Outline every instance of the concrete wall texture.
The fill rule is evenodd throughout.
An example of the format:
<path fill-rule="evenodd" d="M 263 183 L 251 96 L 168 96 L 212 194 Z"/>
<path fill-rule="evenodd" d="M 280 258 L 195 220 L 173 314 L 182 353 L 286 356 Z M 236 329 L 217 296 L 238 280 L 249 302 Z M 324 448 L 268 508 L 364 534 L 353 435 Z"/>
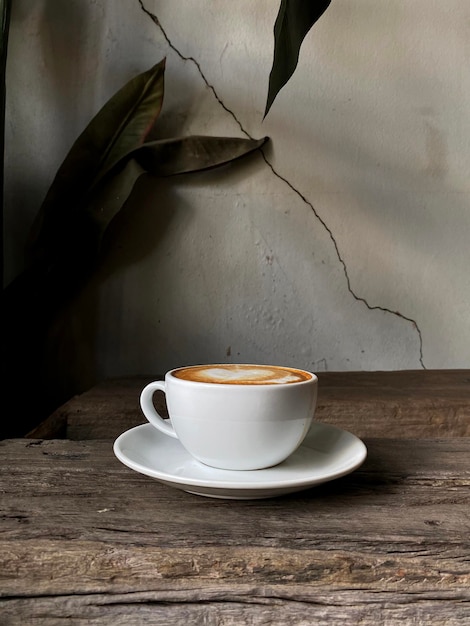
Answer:
<path fill-rule="evenodd" d="M 108 254 L 98 276 L 70 314 L 69 329 L 101 378 L 114 375 L 162 372 L 177 365 L 208 362 L 249 362 L 293 365 L 319 371 L 469 367 L 470 363 L 470 106 L 470 2 L 466 0 L 335 0 L 304 41 L 296 73 L 262 121 L 273 49 L 272 31 L 279 5 L 278 0 L 130 0 L 121 3 L 102 0 L 14 0 L 7 75 L 6 178 L 6 282 L 20 272 L 26 234 L 59 165 L 78 134 L 102 105 L 126 81 L 166 57 L 165 101 L 160 123 L 162 136 L 198 134 L 271 138 L 271 146 L 242 163 L 221 170 L 163 181 L 141 180 L 125 213 L 113 225 Z"/>

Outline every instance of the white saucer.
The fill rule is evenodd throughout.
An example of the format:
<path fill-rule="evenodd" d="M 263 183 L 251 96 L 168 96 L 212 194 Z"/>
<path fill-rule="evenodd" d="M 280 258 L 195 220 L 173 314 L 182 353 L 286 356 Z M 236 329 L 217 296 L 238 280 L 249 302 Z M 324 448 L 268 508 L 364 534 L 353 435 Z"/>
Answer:
<path fill-rule="evenodd" d="M 156 479 L 162 483 L 194 494 L 211 497 L 233 499 L 250 499 L 267 498 L 302 490 L 344 476 L 359 467 L 366 458 L 367 451 L 363 442 L 352 434 L 327 424 L 314 423 L 302 445 L 285 461 L 277 466 L 255 471 L 244 471 L 222 470 L 209 467 L 195 460 L 176 439 L 168 437 L 149 424 L 138 426 L 120 435 L 114 444 L 114 453 L 123 464 L 138 472 Z"/>

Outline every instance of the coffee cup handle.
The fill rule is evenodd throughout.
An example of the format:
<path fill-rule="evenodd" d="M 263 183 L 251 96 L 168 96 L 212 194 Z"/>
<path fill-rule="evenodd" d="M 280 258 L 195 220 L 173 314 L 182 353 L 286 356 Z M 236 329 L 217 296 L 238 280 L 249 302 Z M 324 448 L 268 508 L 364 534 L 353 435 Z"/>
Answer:
<path fill-rule="evenodd" d="M 153 396 L 157 389 L 166 393 L 165 385 L 165 381 L 155 381 L 148 384 L 142 391 L 140 397 L 140 405 L 143 413 L 152 426 L 161 431 L 161 432 L 174 438 L 178 438 L 169 420 L 166 420 L 161 417 L 155 409 L 153 403 Z"/>

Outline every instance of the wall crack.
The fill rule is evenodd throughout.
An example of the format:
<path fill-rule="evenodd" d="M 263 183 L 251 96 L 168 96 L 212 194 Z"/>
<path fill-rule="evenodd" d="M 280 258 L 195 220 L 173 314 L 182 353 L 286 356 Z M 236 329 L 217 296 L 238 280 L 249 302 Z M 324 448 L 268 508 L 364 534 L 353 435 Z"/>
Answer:
<path fill-rule="evenodd" d="M 396 316 L 412 325 L 418 336 L 419 348 L 419 361 L 422 368 L 426 369 L 423 356 L 423 339 L 421 330 L 416 320 L 405 315 L 398 311 L 377 305 L 370 304 L 367 299 L 357 294 L 352 287 L 347 265 L 342 255 L 335 237 L 331 229 L 312 204 L 304 194 L 298 189 L 286 178 L 276 170 L 265 154 L 263 148 L 259 148 L 260 152 L 264 161 L 274 176 L 280 180 L 308 206 L 327 233 L 332 243 L 339 261 L 343 269 L 344 274 L 348 291 L 356 301 L 360 302 L 366 306 L 370 311 L 378 311 Z M 212 93 L 214 97 L 221 107 L 229 114 L 239 127 L 241 131 L 247 138 L 254 139 L 252 137 L 232 110 L 227 107 L 220 97 L 212 84 L 207 79 L 198 61 L 193 56 L 184 56 L 171 41 L 157 16 L 145 7 L 143 0 L 137 0 L 142 10 L 154 23 L 159 29 L 171 50 L 176 53 L 179 58 L 184 61 L 193 63 L 205 85 Z"/>

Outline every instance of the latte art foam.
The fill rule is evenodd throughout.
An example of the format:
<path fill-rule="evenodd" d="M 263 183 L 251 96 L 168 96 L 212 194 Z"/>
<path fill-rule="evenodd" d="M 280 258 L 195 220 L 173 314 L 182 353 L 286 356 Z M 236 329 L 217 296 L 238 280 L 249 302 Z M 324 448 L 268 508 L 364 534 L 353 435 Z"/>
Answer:
<path fill-rule="evenodd" d="M 225 365 L 205 365 L 188 367 L 179 369 L 173 372 L 173 376 L 180 379 L 196 382 L 223 384 L 254 385 L 271 384 L 269 385 L 295 383 L 304 382 L 311 379 L 311 375 L 306 372 L 292 368 L 274 366 L 252 365 L 243 365 L 227 364 Z"/>

